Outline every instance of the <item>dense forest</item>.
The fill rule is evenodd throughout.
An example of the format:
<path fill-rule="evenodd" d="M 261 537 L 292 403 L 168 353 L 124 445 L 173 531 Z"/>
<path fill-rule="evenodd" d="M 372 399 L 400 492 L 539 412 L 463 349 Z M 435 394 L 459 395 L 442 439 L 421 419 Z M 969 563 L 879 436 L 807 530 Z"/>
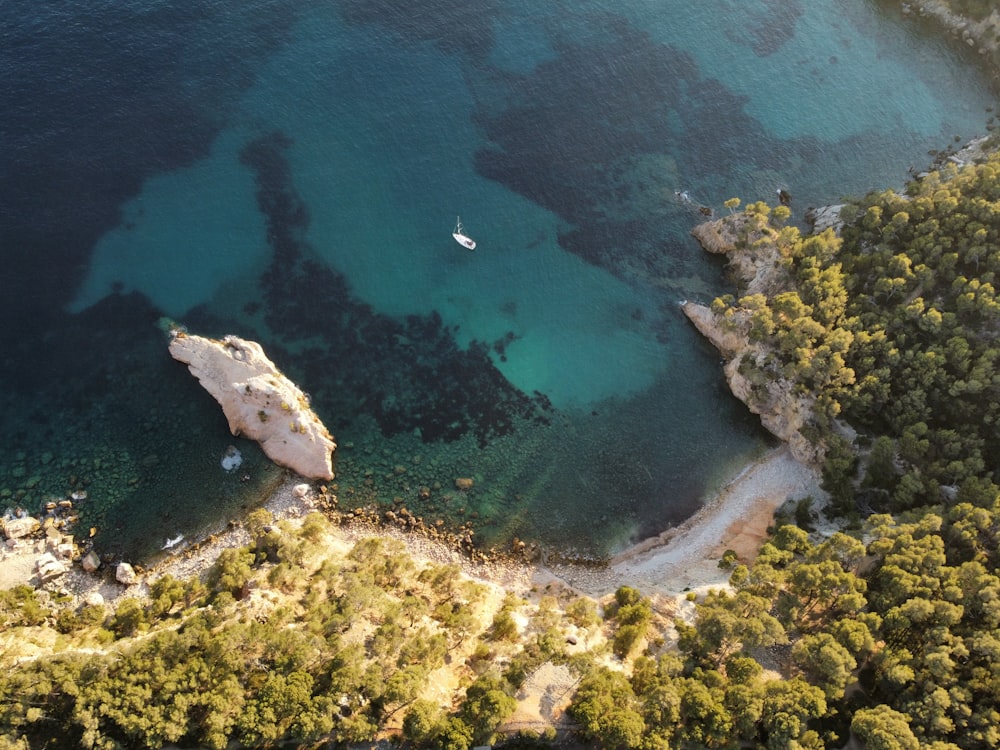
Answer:
<path fill-rule="evenodd" d="M 996 286 L 1000 272 L 1000 157 L 992 155 L 981 164 L 958 167 L 953 162 L 911 181 L 902 195 L 892 191 L 873 193 L 841 210 L 844 224 L 839 238 L 832 229 L 803 238 L 796 227 L 784 226 L 789 211 L 755 202 L 744 210 L 736 244 L 752 253 L 763 245 L 778 248 L 783 282 L 773 294 L 718 298 L 712 308 L 729 319 L 749 321 L 750 340 L 768 343 L 768 358 L 747 359 L 741 366 L 753 376 L 791 381 L 796 391 L 816 396 L 816 406 L 808 431 L 826 452 L 825 479 L 841 513 L 896 512 L 948 502 L 988 506 L 996 496 L 1000 462 L 1000 306 Z"/>

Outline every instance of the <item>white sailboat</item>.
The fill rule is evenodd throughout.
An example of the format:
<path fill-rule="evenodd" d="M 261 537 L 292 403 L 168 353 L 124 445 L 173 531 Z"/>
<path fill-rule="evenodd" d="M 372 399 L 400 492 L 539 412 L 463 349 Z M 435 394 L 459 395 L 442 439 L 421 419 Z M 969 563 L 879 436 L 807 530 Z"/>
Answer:
<path fill-rule="evenodd" d="M 475 250 L 476 246 L 476 242 L 471 238 L 465 234 L 459 217 L 457 217 L 456 224 L 453 234 L 454 239 L 461 245 L 469 250 Z"/>

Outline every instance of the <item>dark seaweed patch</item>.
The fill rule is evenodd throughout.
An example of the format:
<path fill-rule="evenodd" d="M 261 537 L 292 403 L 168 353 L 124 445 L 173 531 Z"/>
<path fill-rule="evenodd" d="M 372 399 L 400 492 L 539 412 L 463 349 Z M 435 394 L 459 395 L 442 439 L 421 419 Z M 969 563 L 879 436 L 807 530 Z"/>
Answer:
<path fill-rule="evenodd" d="M 417 431 L 425 442 L 455 440 L 467 433 L 473 433 L 482 447 L 493 437 L 511 432 L 518 416 L 547 424 L 546 414 L 553 407 L 541 393 L 530 396 L 514 388 L 493 364 L 487 344 L 474 341 L 464 350 L 455 342 L 455 329 L 445 326 L 437 312 L 398 319 L 383 315 L 354 297 L 344 276 L 316 259 L 304 235 L 309 223 L 308 211 L 293 185 L 284 153 L 290 143 L 282 133 L 273 133 L 260 137 L 243 148 L 240 159 L 255 172 L 258 205 L 266 217 L 268 240 L 273 251 L 273 262 L 260 281 L 266 301 L 264 318 L 269 328 L 280 337 L 282 344 L 268 344 L 269 351 L 281 353 L 280 360 L 293 363 L 302 380 L 311 384 L 313 406 L 342 425 L 363 414 L 374 416 L 384 436 Z"/>
<path fill-rule="evenodd" d="M 746 97 L 735 93 L 717 80 L 701 76 L 697 63 L 687 52 L 654 42 L 648 35 L 613 17 L 594 19 L 606 30 L 598 42 L 582 45 L 562 40 L 557 45 L 558 56 L 537 66 L 529 75 L 497 74 L 506 84 L 506 107 L 498 110 L 485 103 L 477 113 L 477 121 L 492 144 L 474 155 L 477 171 L 561 216 L 572 228 L 559 235 L 562 246 L 590 262 L 620 274 L 625 257 L 662 254 L 662 244 L 640 234 L 642 222 L 649 226 L 656 214 L 655 196 L 670 188 L 654 169 L 633 180 L 643 158 L 667 154 L 676 162 L 680 184 L 740 185 L 740 170 L 771 169 L 781 171 L 792 151 L 815 147 L 805 143 L 790 144 L 770 138 L 759 123 L 745 112 Z"/>

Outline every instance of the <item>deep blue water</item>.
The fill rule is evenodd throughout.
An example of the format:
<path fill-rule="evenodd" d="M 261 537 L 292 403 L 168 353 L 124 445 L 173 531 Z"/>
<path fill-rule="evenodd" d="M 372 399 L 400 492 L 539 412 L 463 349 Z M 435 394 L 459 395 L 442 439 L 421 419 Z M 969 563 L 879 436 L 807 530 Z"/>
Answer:
<path fill-rule="evenodd" d="M 254 337 L 304 390 L 338 442 L 336 491 L 343 505 L 402 503 L 426 519 L 473 524 L 484 545 L 522 538 L 599 554 L 686 517 L 710 490 L 766 445 L 758 424 L 727 392 L 716 357 L 678 314 L 679 299 L 709 299 L 726 288 L 721 269 L 688 236 L 699 213 L 674 198 L 675 189 L 718 211 L 729 197 L 771 200 L 778 186 L 793 192 L 795 213 L 873 188 L 902 186 L 909 166 L 929 163 L 928 152 L 983 133 L 993 94 L 965 51 L 865 0 L 533 2 L 211 0 L 198 4 L 147 0 L 129 3 L 49 3 L 0 21 L 0 227 L 2 332 L 0 506 L 35 507 L 85 488 L 80 533 L 95 527 L 97 547 L 141 559 L 169 537 L 224 521 L 258 501 L 281 475 L 248 441 L 231 437 L 218 407 L 166 350 L 162 318 L 176 320 L 198 334 Z M 231 443 L 247 457 L 240 472 L 225 474 L 218 461 Z M 458 214 L 479 247 L 469 253 L 449 236 Z M 456 477 L 474 477 L 473 491 L 455 491 Z"/>

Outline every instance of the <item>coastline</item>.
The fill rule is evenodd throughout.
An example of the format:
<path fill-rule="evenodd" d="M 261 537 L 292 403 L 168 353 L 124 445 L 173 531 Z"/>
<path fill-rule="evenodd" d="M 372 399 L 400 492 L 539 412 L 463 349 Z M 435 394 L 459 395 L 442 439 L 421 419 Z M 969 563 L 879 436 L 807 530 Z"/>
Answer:
<path fill-rule="evenodd" d="M 820 502 L 826 495 L 819 485 L 820 478 L 817 470 L 796 460 L 787 446 L 781 445 L 742 468 L 692 516 L 681 524 L 633 545 L 613 557 L 606 568 L 597 569 L 568 566 L 539 567 L 539 576 L 547 572 L 580 592 L 599 598 L 611 593 L 620 585 L 627 584 L 647 594 L 678 596 L 690 590 L 725 586 L 730 572 L 719 567 L 718 562 L 728 548 L 735 551 L 740 562 L 750 564 L 766 538 L 776 510 L 788 500 L 811 496 Z"/>
<path fill-rule="evenodd" d="M 819 501 L 823 496 L 817 470 L 794 459 L 786 445 L 772 450 L 739 470 L 701 509 L 683 523 L 625 549 L 600 567 L 564 563 L 552 564 L 522 562 L 512 559 L 474 559 L 448 544 L 419 533 L 351 521 L 335 526 L 336 543 L 347 545 L 371 536 L 399 539 L 415 560 L 458 565 L 466 576 L 500 586 L 523 596 L 533 591 L 564 587 L 599 600 L 626 584 L 648 595 L 679 597 L 689 591 L 726 585 L 730 572 L 717 564 L 727 548 L 735 551 L 740 562 L 750 563 L 766 536 L 776 510 L 788 500 L 811 496 Z M 249 532 L 239 523 L 195 543 L 181 546 L 145 570 L 136 583 L 126 587 L 110 579 L 106 571 L 89 575 L 77 566 L 54 584 L 81 602 L 98 593 L 107 604 L 124 597 L 145 596 L 149 583 L 166 574 L 179 578 L 205 574 L 223 549 L 249 544 Z M 271 512 L 276 520 L 300 518 L 318 508 L 316 493 L 292 477 L 281 484 L 261 506 Z M 33 562 L 37 553 L 19 554 L 8 552 L 0 571 L 0 588 L 37 584 Z"/>

